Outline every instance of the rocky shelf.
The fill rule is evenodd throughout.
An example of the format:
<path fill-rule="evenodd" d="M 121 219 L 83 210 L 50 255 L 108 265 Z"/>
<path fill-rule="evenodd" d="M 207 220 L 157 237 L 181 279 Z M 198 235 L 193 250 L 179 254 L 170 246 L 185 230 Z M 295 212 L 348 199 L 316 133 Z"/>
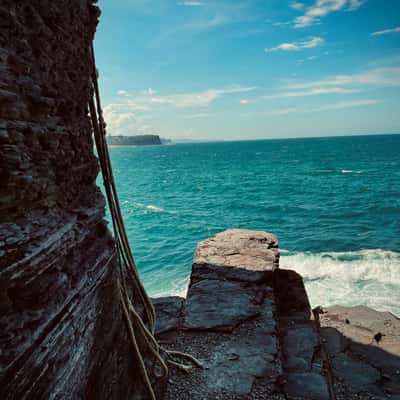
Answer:
<path fill-rule="evenodd" d="M 271 233 L 232 229 L 199 243 L 194 258 L 191 278 L 186 298 L 172 297 L 153 299 L 158 315 L 156 334 L 166 348 L 187 352 L 201 360 L 203 368 L 195 369 L 189 374 L 172 368 L 164 396 L 164 400 L 189 399 L 298 399 L 311 400 L 354 399 L 400 399 L 400 320 L 390 313 L 377 312 L 366 307 L 336 307 L 311 309 L 301 276 L 291 270 L 279 269 L 278 241 Z"/>

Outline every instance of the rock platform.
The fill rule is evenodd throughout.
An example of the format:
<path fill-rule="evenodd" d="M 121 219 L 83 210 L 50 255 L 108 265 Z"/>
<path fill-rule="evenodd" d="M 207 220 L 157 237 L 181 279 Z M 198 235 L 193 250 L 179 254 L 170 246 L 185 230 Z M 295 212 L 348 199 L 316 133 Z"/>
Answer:
<path fill-rule="evenodd" d="M 301 276 L 292 270 L 279 270 L 279 251 L 276 237 L 266 232 L 231 229 L 199 243 L 194 256 L 192 272 L 186 299 L 178 297 L 153 299 L 158 315 L 156 335 L 165 348 L 187 352 L 200 360 L 204 368 L 194 368 L 190 374 L 171 368 L 169 380 L 163 400 L 192 399 L 292 399 L 316 400 L 349 399 L 399 399 L 400 320 L 389 313 L 380 313 L 365 307 L 353 308 L 336 307 L 312 311 Z"/>

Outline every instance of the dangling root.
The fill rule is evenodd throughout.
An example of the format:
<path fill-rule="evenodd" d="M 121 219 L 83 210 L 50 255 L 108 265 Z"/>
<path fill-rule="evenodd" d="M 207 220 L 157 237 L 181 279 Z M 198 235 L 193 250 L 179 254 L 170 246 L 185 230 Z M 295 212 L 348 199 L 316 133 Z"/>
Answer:
<path fill-rule="evenodd" d="M 181 358 L 187 359 L 191 361 L 196 367 L 203 368 L 203 364 L 197 359 L 191 355 L 189 354 L 177 351 L 169 350 L 165 350 L 166 353 L 170 356 L 175 356 Z"/>
<path fill-rule="evenodd" d="M 192 371 L 193 367 L 189 365 L 187 365 L 170 360 L 167 360 L 167 363 L 174 366 L 183 371 L 186 373 L 188 373 Z"/>
<path fill-rule="evenodd" d="M 140 340 L 145 342 L 145 351 L 149 351 L 152 355 L 154 360 L 151 371 L 156 379 L 164 379 L 168 374 L 168 363 L 188 373 L 194 366 L 175 361 L 171 358 L 179 358 L 188 360 L 197 367 L 202 367 L 201 363 L 192 356 L 180 352 L 161 349 L 154 336 L 155 328 L 155 309 L 142 284 L 136 266 L 128 240 L 120 208 L 119 200 L 113 175 L 109 153 L 105 137 L 106 133 L 101 105 L 97 79 L 98 73 L 95 64 L 93 45 L 89 50 L 92 58 L 92 86 L 94 97 L 90 99 L 88 103 L 93 131 L 107 199 L 112 219 L 117 259 L 120 270 L 120 280 L 118 280 L 118 288 L 121 306 L 134 352 L 134 355 L 138 362 L 141 375 L 148 391 L 150 400 L 156 400 L 151 380 L 135 335 L 140 334 Z M 146 325 L 135 309 L 131 301 L 127 287 L 127 275 L 131 278 L 128 283 L 133 284 L 133 288 L 141 301 L 146 319 Z M 167 357 L 166 363 L 160 353 L 160 349 L 164 351 Z M 162 371 L 160 375 L 156 371 L 156 366 L 161 366 Z"/>

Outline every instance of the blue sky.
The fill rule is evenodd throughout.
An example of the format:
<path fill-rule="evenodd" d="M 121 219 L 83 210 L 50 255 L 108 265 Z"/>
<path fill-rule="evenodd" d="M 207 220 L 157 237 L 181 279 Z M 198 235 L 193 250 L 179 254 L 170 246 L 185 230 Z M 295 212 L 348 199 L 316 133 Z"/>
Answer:
<path fill-rule="evenodd" d="M 102 13 L 96 37 L 95 46 L 105 116 L 109 134 L 133 134 L 154 133 L 169 138 L 208 139 L 223 140 L 387 133 L 400 133 L 400 0 L 309 0 L 305 1 L 267 0 L 99 0 Z"/>

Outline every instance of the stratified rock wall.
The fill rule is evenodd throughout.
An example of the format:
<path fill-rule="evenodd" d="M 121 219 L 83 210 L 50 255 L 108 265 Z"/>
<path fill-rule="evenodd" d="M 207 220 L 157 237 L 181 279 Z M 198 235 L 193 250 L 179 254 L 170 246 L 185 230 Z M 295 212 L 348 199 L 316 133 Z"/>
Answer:
<path fill-rule="evenodd" d="M 2 0 L 0 4 L 0 393 L 0 399 L 95 398 L 147 398 L 136 370 L 120 308 L 116 283 L 118 270 L 115 261 L 113 243 L 104 221 L 104 198 L 95 183 L 99 165 L 93 153 L 90 122 L 87 113 L 87 102 L 91 92 L 89 82 L 91 67 L 89 52 L 100 12 L 91 0 L 32 0 L 28 1 Z"/>

